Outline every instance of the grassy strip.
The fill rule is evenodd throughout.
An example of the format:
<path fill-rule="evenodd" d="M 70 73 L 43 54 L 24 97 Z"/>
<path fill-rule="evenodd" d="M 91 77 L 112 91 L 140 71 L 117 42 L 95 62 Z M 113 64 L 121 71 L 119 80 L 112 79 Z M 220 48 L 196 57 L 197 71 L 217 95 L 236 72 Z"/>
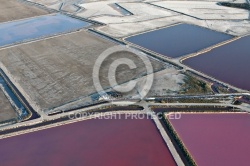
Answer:
<path fill-rule="evenodd" d="M 214 99 L 198 98 L 164 98 L 162 99 L 157 100 L 154 102 L 163 103 L 220 103 L 220 100 L 218 99 Z"/>
<path fill-rule="evenodd" d="M 228 109 L 232 109 L 232 107 L 218 106 L 208 106 L 210 105 L 206 106 L 202 105 L 204 106 L 191 105 L 193 106 L 181 105 L 178 106 L 174 105 L 151 105 L 150 107 L 151 109 L 158 108 L 183 108 L 187 109 L 186 111 L 199 108 L 199 109 L 208 109 L 206 108 L 213 110 L 217 109 L 215 110 L 217 110 L 221 108 L 222 108 L 224 113 L 224 108 L 226 111 L 226 109 L 230 111 L 228 112 L 233 112 Z M 206 111 L 208 110 L 204 110 Z"/>
<path fill-rule="evenodd" d="M 125 106 L 119 106 L 109 105 L 111 106 L 106 106 L 94 109 L 89 110 L 86 112 L 94 112 L 99 111 L 103 112 L 112 111 L 125 111 L 123 110 L 130 111 L 134 111 L 143 110 L 143 107 L 135 105 Z"/>

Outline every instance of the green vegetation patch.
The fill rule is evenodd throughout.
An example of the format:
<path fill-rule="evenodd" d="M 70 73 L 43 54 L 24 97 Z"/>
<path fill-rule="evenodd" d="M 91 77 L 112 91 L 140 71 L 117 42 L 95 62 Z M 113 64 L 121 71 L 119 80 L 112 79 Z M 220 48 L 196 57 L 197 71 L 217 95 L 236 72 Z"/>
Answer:
<path fill-rule="evenodd" d="M 179 94 L 212 94 L 213 92 L 209 85 L 205 82 L 189 75 L 186 75 L 185 81 L 184 79 L 185 84 L 182 85 L 182 91 L 179 92 Z"/>

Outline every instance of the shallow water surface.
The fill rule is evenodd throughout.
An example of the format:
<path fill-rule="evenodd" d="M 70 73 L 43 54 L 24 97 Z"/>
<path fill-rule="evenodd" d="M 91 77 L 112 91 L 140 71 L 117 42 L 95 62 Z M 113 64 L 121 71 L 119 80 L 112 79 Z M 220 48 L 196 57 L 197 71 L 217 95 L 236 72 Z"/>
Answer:
<path fill-rule="evenodd" d="M 0 90 L 3 90 L 5 94 L 6 95 L 8 96 L 8 100 L 11 100 L 12 105 L 15 105 L 15 109 L 18 109 L 20 112 L 19 117 L 18 117 L 21 121 L 22 117 L 28 116 L 27 115 L 28 113 L 26 109 L 17 97 L 13 92 L 5 81 L 1 75 L 0 78 L 0 86 L 1 86 Z"/>
<path fill-rule="evenodd" d="M 83 28 L 90 25 L 90 23 L 89 23 L 72 18 L 61 14 L 55 14 L 53 15 L 49 15 L 43 16 L 27 19 L 11 22 L 4 23 L 0 24 L 0 46 L 9 45 L 9 44 L 18 43 L 26 40 L 30 40 L 46 36 L 50 36 L 56 34 L 67 32 Z"/>
<path fill-rule="evenodd" d="M 168 57 L 174 58 L 193 53 L 208 47 L 227 40 L 232 38 L 233 36 L 221 33 L 200 27 L 192 25 L 186 24 L 179 24 L 174 26 L 173 26 L 141 34 L 127 38 L 125 40 L 139 46 Z"/>

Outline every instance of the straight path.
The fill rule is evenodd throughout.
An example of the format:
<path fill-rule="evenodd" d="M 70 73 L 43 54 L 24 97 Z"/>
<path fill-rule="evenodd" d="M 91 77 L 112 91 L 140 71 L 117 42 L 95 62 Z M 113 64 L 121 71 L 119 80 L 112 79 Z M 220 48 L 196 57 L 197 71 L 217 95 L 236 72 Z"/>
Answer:
<path fill-rule="evenodd" d="M 157 105 L 162 106 L 160 105 L 167 106 L 209 106 L 213 107 L 214 105 L 214 107 L 218 106 L 225 107 L 231 107 L 240 109 L 244 111 L 246 111 L 250 113 L 250 107 L 243 106 L 239 105 L 225 104 L 227 103 L 223 104 L 225 103 L 152 103 L 149 105 L 153 106 L 151 105 Z"/>
<path fill-rule="evenodd" d="M 108 106 L 124 106 L 129 105 L 134 102 L 135 102 L 135 105 L 141 106 L 145 109 L 148 108 L 148 105 L 154 105 L 173 106 L 222 106 L 224 107 L 229 106 L 241 109 L 245 111 L 250 112 L 250 107 L 243 106 L 239 105 L 234 105 L 226 103 L 148 103 L 145 101 L 138 102 L 137 98 L 136 100 L 131 100 L 127 101 L 127 100 L 113 102 L 111 103 L 106 103 L 93 106 L 79 109 L 74 111 L 70 111 L 66 113 L 62 113 L 57 115 L 49 116 L 43 113 L 39 115 L 42 117 L 32 120 L 19 123 L 7 126 L 0 127 L 0 130 L 4 130 L 12 128 L 14 128 L 22 126 L 26 126 L 35 124 L 40 123 L 44 121 L 48 121 L 58 119 L 62 117 L 69 116 L 73 114 L 77 114 L 83 112 L 84 112 L 95 109 L 102 108 Z M 235 94 L 225 94 L 207 95 L 203 95 L 199 97 L 208 97 L 217 96 L 215 97 L 222 96 L 227 96 L 250 95 L 247 93 L 239 93 Z M 194 96 L 196 97 L 200 96 L 198 95 Z M 191 97 L 195 97 L 193 96 L 188 96 Z"/>
<path fill-rule="evenodd" d="M 182 160 L 174 146 L 170 138 L 166 132 L 164 128 L 158 118 L 155 114 L 150 115 L 152 116 L 154 123 L 155 121 L 156 126 L 158 129 L 160 133 L 168 147 L 168 148 L 172 155 L 175 161 L 178 166 L 185 166 L 185 165 Z"/>

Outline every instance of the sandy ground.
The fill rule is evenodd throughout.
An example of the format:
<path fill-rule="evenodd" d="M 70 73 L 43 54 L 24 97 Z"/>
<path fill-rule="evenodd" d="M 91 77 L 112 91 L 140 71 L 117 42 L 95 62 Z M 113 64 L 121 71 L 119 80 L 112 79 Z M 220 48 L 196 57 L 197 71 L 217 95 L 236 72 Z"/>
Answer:
<path fill-rule="evenodd" d="M 201 86 L 199 84 L 199 80 L 198 80 L 193 77 L 188 77 L 184 74 L 178 70 L 170 66 L 165 69 L 154 73 L 154 78 L 152 86 L 149 91 L 147 95 L 147 97 L 166 96 L 172 95 L 189 94 L 211 94 L 212 91 L 211 91 L 209 87 L 207 87 L 206 92 L 202 90 Z M 147 78 L 143 77 L 138 79 L 137 90 L 141 90 L 144 84 L 145 84 L 146 79 Z M 136 96 L 135 94 L 134 92 L 134 96 Z"/>
<path fill-rule="evenodd" d="M 179 14 L 170 11 L 153 6 L 145 3 L 136 2 L 130 3 L 119 3 L 119 5 L 131 12 L 134 15 L 128 16 L 120 17 L 102 16 L 94 18 L 94 20 L 102 22 L 106 24 L 110 24 L 127 23 L 143 22 L 144 21 L 156 19 L 166 17 L 170 17 Z"/>
<path fill-rule="evenodd" d="M 179 23 L 188 23 L 204 27 L 237 36 L 243 36 L 250 33 L 250 12 L 246 10 L 220 6 L 215 4 L 219 1 L 213 0 L 191 0 L 183 1 L 179 0 L 173 1 L 169 0 L 165 1 L 151 0 L 123 0 L 119 1 L 113 0 L 107 0 L 103 1 L 97 0 L 87 0 L 83 1 L 79 0 L 55 0 L 51 1 L 45 0 L 31 0 L 45 5 L 48 7 L 59 9 L 61 5 L 72 5 L 76 4 L 83 8 L 77 12 L 70 12 L 78 16 L 88 18 L 107 24 L 107 25 L 100 27 L 96 27 L 95 29 L 100 32 L 113 37 L 121 38 L 152 30 L 158 28 L 160 28 Z M 134 14 L 127 16 L 122 14 L 109 5 L 115 3 L 117 3 L 124 8 Z M 220 0 L 226 2 L 245 3 L 247 0 Z"/>
<path fill-rule="evenodd" d="M 182 13 L 199 18 L 204 19 L 221 19 L 223 20 L 228 19 L 226 20 L 235 19 L 248 19 L 249 17 L 249 11 L 247 10 L 235 8 L 226 7 L 217 5 L 216 2 L 211 2 L 185 1 L 162 1 L 158 2 L 154 2 L 150 3 L 159 6 L 176 11 Z"/>
<path fill-rule="evenodd" d="M 0 90 L 0 124 L 2 121 L 6 121 L 14 118 L 17 118 L 17 115 L 15 111 L 6 97 L 1 89 Z"/>
<path fill-rule="evenodd" d="M 176 94 L 182 89 L 182 85 L 185 84 L 184 80 L 186 76 L 182 74 L 178 71 L 175 69 L 170 67 L 170 68 L 160 71 L 154 74 L 154 81 L 152 86 L 147 96 L 149 97 L 154 96 L 164 96 L 172 94 Z M 138 83 L 138 89 L 142 89 L 141 88 L 145 83 L 146 79 L 142 77 Z"/>
<path fill-rule="evenodd" d="M 112 2 L 108 1 L 102 1 L 98 2 L 86 3 L 79 5 L 84 8 L 84 11 L 81 12 L 77 14 L 79 16 L 88 18 L 90 17 L 94 17 L 102 15 L 120 16 L 123 16 L 120 12 L 111 7 L 110 4 L 114 4 Z"/>
<path fill-rule="evenodd" d="M 108 48 L 115 45 L 115 44 L 84 31 L 83 31 L 57 37 L 43 40 L 40 41 L 0 50 L 0 57 L 1 67 L 12 81 L 31 103 L 33 107 L 39 110 L 48 110 L 79 99 L 96 92 L 96 91 L 93 85 L 92 74 L 94 63 L 99 55 Z M 137 55 L 127 52 L 119 52 L 110 55 L 110 57 L 104 61 L 100 71 L 100 82 L 104 88 L 108 88 L 110 85 L 108 79 L 107 81 L 109 67 L 114 60 L 125 57 L 131 59 L 136 65 L 138 68 L 131 70 L 126 65 L 119 67 L 118 66 L 116 78 L 118 83 L 122 83 L 146 74 L 146 67 Z M 165 68 L 163 64 L 155 60 L 151 59 L 151 62 L 155 71 Z"/>
<path fill-rule="evenodd" d="M 63 5 L 61 1 L 57 0 L 30 0 L 28 1 L 43 5 L 47 7 L 52 9 L 59 10 L 62 6 Z"/>
<path fill-rule="evenodd" d="M 217 31 L 227 33 L 231 35 L 238 36 L 245 36 L 245 35 L 250 33 L 250 21 L 246 20 L 237 20 L 233 21 L 227 20 L 197 20 L 197 19 L 182 15 L 176 15 L 178 16 L 167 17 L 150 20 L 140 22 L 128 23 L 116 23 L 110 24 L 107 26 L 98 27 L 95 29 L 105 34 L 115 37 L 122 38 L 141 33 L 153 30 L 158 28 L 167 27 L 174 24 L 183 23 L 191 24 L 196 25 L 207 28 Z"/>
<path fill-rule="evenodd" d="M 222 19 L 224 20 L 211 19 L 211 14 L 207 14 L 203 13 L 203 20 L 195 18 L 191 16 L 185 15 L 166 9 L 158 8 L 155 6 L 150 6 L 149 4 L 141 3 L 133 3 L 135 8 L 129 3 L 118 3 L 122 6 L 127 9 L 135 15 L 131 16 L 117 17 L 105 16 L 101 16 L 92 19 L 108 24 L 107 26 L 98 27 L 95 29 L 105 34 L 115 37 L 121 38 L 159 28 L 165 27 L 173 24 L 182 23 L 187 23 L 196 25 L 204 27 L 221 32 L 222 32 L 237 36 L 243 36 L 250 33 L 250 21 L 243 19 L 248 19 L 249 11 L 239 9 L 222 7 L 214 5 L 214 1 L 211 8 L 215 6 L 215 8 L 224 8 L 228 9 L 224 12 L 228 17 L 228 11 L 243 11 L 242 15 L 247 15 L 247 18 L 242 19 L 241 15 L 236 17 L 232 13 L 231 16 L 238 20 Z M 140 4 L 143 9 L 137 11 L 136 5 Z M 221 17 L 221 15 L 218 11 L 218 13 L 213 15 L 213 17 Z M 159 3 L 170 3 L 170 1 L 160 1 Z M 197 1 L 197 4 L 204 3 Z M 211 10 L 205 9 L 208 13 Z M 169 14 L 163 12 L 165 11 L 169 12 Z M 211 2 L 203 2 L 211 4 Z M 202 9 L 204 11 L 204 4 Z"/>
<path fill-rule="evenodd" d="M 49 13 L 45 11 L 38 8 L 26 5 L 16 1 L 17 0 L 0 0 L 0 22 L 4 22 L 16 20 L 21 19 L 38 16 L 47 14 Z"/>
<path fill-rule="evenodd" d="M 10 78 L 13 82 L 29 101 L 35 109 L 42 111 L 48 111 L 52 109 L 61 108 L 65 109 L 91 102 L 89 95 L 96 92 L 93 86 L 92 73 L 94 62 L 101 53 L 108 48 L 115 45 L 115 44 L 82 31 L 52 38 L 0 50 L 0 66 Z M 29 0 L 57 10 L 63 10 L 81 17 L 92 19 L 106 24 L 106 25 L 93 28 L 102 33 L 118 38 L 122 38 L 140 33 L 181 23 L 193 24 L 237 36 L 242 36 L 250 33 L 249 11 L 233 8 L 222 7 L 217 5 L 214 0 L 202 1 L 161 1 L 149 0 L 145 1 L 135 0 L 120 0 L 122 1 L 110 0 L 103 1 L 97 0 Z M 155 71 L 165 69 L 159 73 L 155 74 L 155 80 L 149 96 L 173 94 L 181 91 L 186 77 L 174 68 L 170 67 L 151 59 Z M 107 78 L 106 80 L 108 67 L 113 60 L 125 56 L 131 58 L 138 66 L 137 70 L 130 71 L 125 65 L 118 69 L 118 82 L 123 83 L 131 79 L 140 78 L 145 74 L 145 68 L 139 59 L 132 54 L 127 52 L 121 52 L 111 56 L 109 60 L 105 61 L 101 74 L 101 81 L 104 88 L 110 88 Z M 113 8 L 109 5 L 116 3 L 134 15 L 124 16 L 119 10 Z M 21 11 L 25 13 L 34 8 L 25 5 L 28 10 Z M 142 78 L 136 88 L 140 89 L 143 79 Z M 136 96 L 138 92 L 134 91 L 129 96 Z M 32 16 L 39 11 L 39 9 L 35 9 Z M 83 8 L 78 11 L 77 5 Z M 18 3 L 12 0 L 11 3 Z M 243 2 L 243 0 L 238 0 L 238 2 Z M 9 9 L 6 6 L 4 10 Z M 25 15 L 22 17 L 30 17 Z M 1 10 L 0 15 L 1 20 Z"/>
<path fill-rule="evenodd" d="M 31 0 L 29 1 L 34 2 L 48 6 L 48 5 L 52 5 L 60 2 L 57 0 Z"/>

